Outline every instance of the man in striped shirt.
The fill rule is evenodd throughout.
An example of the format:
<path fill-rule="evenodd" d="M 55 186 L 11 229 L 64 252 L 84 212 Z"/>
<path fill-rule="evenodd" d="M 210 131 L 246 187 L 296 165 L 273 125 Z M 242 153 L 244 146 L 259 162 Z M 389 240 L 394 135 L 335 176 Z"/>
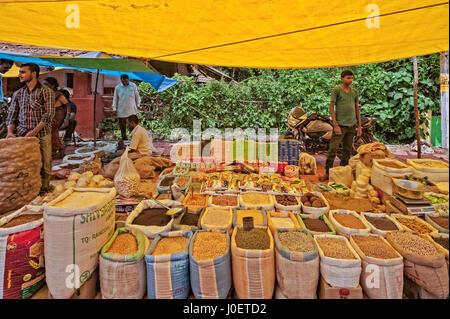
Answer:
<path fill-rule="evenodd" d="M 15 138 L 14 130 L 17 128 L 18 135 L 22 137 L 37 137 L 40 142 L 40 148 L 42 159 L 41 175 L 42 179 L 41 194 L 51 190 L 50 183 L 52 164 L 51 127 L 51 123 L 55 113 L 55 96 L 54 91 L 40 83 L 38 79 L 39 75 L 39 66 L 32 63 L 28 63 L 21 66 L 19 73 L 19 79 L 21 83 L 25 83 L 25 85 L 14 93 L 11 104 L 6 123 L 8 126 L 8 131 L 7 138 Z"/>

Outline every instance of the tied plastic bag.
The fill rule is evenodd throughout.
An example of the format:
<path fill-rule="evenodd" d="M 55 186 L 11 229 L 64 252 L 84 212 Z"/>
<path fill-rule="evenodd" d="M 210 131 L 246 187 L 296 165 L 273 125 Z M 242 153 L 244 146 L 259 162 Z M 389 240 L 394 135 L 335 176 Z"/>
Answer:
<path fill-rule="evenodd" d="M 114 178 L 114 184 L 118 194 L 126 198 L 129 198 L 139 193 L 140 176 L 133 164 L 132 160 L 128 158 L 128 154 L 129 148 L 127 147 L 125 151 L 121 156 L 119 169 L 117 171 Z"/>

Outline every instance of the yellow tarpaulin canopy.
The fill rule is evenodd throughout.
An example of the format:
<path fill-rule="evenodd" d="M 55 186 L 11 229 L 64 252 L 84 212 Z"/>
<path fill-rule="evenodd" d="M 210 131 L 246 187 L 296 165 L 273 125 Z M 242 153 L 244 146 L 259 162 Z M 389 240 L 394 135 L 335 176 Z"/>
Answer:
<path fill-rule="evenodd" d="M 257 0 L 144 0 L 38 1 L 34 0 L 25 1 L 0 0 L 0 42 L 29 44 L 47 47 L 100 51 L 116 54 L 185 63 L 245 67 L 284 68 L 301 68 L 342 66 L 378 62 L 449 50 L 449 2 L 437 0 L 382 0 L 344 1 L 316 0 L 312 1 L 290 0 L 263 1 Z"/>
<path fill-rule="evenodd" d="M 20 68 L 20 67 L 15 64 L 13 64 L 13 65 L 9 71 L 4 74 L 3 75 L 4 78 L 14 78 L 18 77 L 19 72 Z M 43 72 L 40 72 L 40 74 L 43 74 L 51 72 L 51 71 L 47 71 Z M 53 71 L 56 71 L 61 69 L 63 68 L 55 68 Z"/>

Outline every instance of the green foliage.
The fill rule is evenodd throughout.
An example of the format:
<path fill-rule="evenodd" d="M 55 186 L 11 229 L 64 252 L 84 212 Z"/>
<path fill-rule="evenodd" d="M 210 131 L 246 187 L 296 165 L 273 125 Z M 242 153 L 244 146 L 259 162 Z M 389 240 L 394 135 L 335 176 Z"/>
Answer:
<path fill-rule="evenodd" d="M 340 84 L 340 72 L 345 68 L 307 69 L 284 69 L 280 70 L 258 69 L 240 69 L 235 74 L 239 74 L 240 84 L 233 84 L 215 80 L 199 86 L 191 77 L 174 75 L 180 82 L 168 90 L 158 93 L 147 83 L 140 83 L 139 88 L 142 99 L 142 112 L 140 116 L 144 127 L 168 138 L 172 129 L 179 127 L 192 131 L 193 120 L 202 120 L 202 129 L 213 127 L 221 129 L 238 127 L 242 128 L 257 127 L 267 128 L 278 127 L 281 133 L 286 130 L 284 114 L 289 112 L 301 100 L 307 113 L 318 112 L 329 115 L 329 101 L 332 87 Z M 360 93 L 361 113 L 378 119 L 373 131 L 380 140 L 387 143 L 411 143 L 415 138 L 415 123 L 413 97 L 413 72 L 411 58 L 388 62 L 349 67 L 355 74 L 354 86 Z M 418 58 L 419 82 L 418 97 L 419 109 L 423 112 L 431 109 L 434 115 L 440 115 L 439 84 L 439 55 L 435 54 Z M 221 68 L 222 72 L 232 75 L 232 68 Z"/>

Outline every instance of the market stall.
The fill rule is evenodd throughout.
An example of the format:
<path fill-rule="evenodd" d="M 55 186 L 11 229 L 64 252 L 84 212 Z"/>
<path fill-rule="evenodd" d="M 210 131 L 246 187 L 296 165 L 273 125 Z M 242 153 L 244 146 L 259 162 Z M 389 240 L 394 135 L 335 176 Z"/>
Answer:
<path fill-rule="evenodd" d="M 182 161 L 174 163 L 165 158 L 142 156 L 127 152 L 106 164 L 73 166 L 67 177 L 53 182 L 56 186 L 53 192 L 35 198 L 22 208 L 0 219 L 0 233 L 7 241 L 11 234 L 22 231 L 30 232 L 41 224 L 46 246 L 32 259 L 25 258 L 23 262 L 35 260 L 38 266 L 46 256 L 32 293 L 22 295 L 31 296 L 46 282 L 49 296 L 60 298 L 100 297 L 107 298 L 174 298 L 364 298 L 399 299 L 418 291 L 422 297 L 445 298 L 448 294 L 448 182 L 431 182 L 427 176 L 413 174 L 419 166 L 397 161 L 392 154 L 378 151 L 385 146 L 378 143 L 360 148 L 354 171 L 350 166 L 350 180 L 346 186 L 338 182 L 347 169 L 333 175 L 335 180 L 326 184 L 310 182 L 294 168 L 298 166 L 285 163 L 241 162 L 224 163 Z M 72 229 L 60 233 L 64 218 L 72 220 L 80 218 L 75 234 L 84 247 L 67 258 L 76 258 L 84 268 L 79 288 L 66 289 L 58 270 L 61 256 L 74 247 Z M 385 268 L 381 287 L 376 289 L 366 282 L 372 264 Z M 382 185 L 375 183 L 378 165 L 390 170 L 413 171 L 410 175 L 393 174 L 383 175 Z M 448 163 L 434 160 L 420 160 L 420 167 L 448 170 Z M 419 280 L 404 267 L 412 263 L 424 269 Z M 126 280 L 127 286 L 114 295 L 111 280 Z M 23 275 L 20 269 L 12 282 L 16 290 Z M 171 281 L 171 291 L 158 284 L 159 280 Z M 84 251 L 98 251 L 102 252 L 87 260 Z M 245 272 L 260 269 L 260 276 L 250 276 Z M 138 277 L 130 277 L 124 269 L 139 272 Z M 4 285 L 4 299 L 13 296 Z M 101 291 L 89 281 L 100 281 Z M 439 275 L 433 277 L 429 271 L 432 266 Z M 348 289 L 345 296 L 338 295 L 342 288 Z M 164 260 L 171 261 L 170 269 L 164 266 Z M 0 267 L 6 272 L 9 260 Z M 86 162 L 95 163 L 95 158 L 87 157 Z M 43 216 L 43 224 L 33 217 Z M 296 286 L 291 283 L 307 277 Z M 215 281 L 201 280 L 213 276 Z M 316 275 L 303 277 L 305 272 Z M 434 259 L 432 264 L 424 261 Z"/>

